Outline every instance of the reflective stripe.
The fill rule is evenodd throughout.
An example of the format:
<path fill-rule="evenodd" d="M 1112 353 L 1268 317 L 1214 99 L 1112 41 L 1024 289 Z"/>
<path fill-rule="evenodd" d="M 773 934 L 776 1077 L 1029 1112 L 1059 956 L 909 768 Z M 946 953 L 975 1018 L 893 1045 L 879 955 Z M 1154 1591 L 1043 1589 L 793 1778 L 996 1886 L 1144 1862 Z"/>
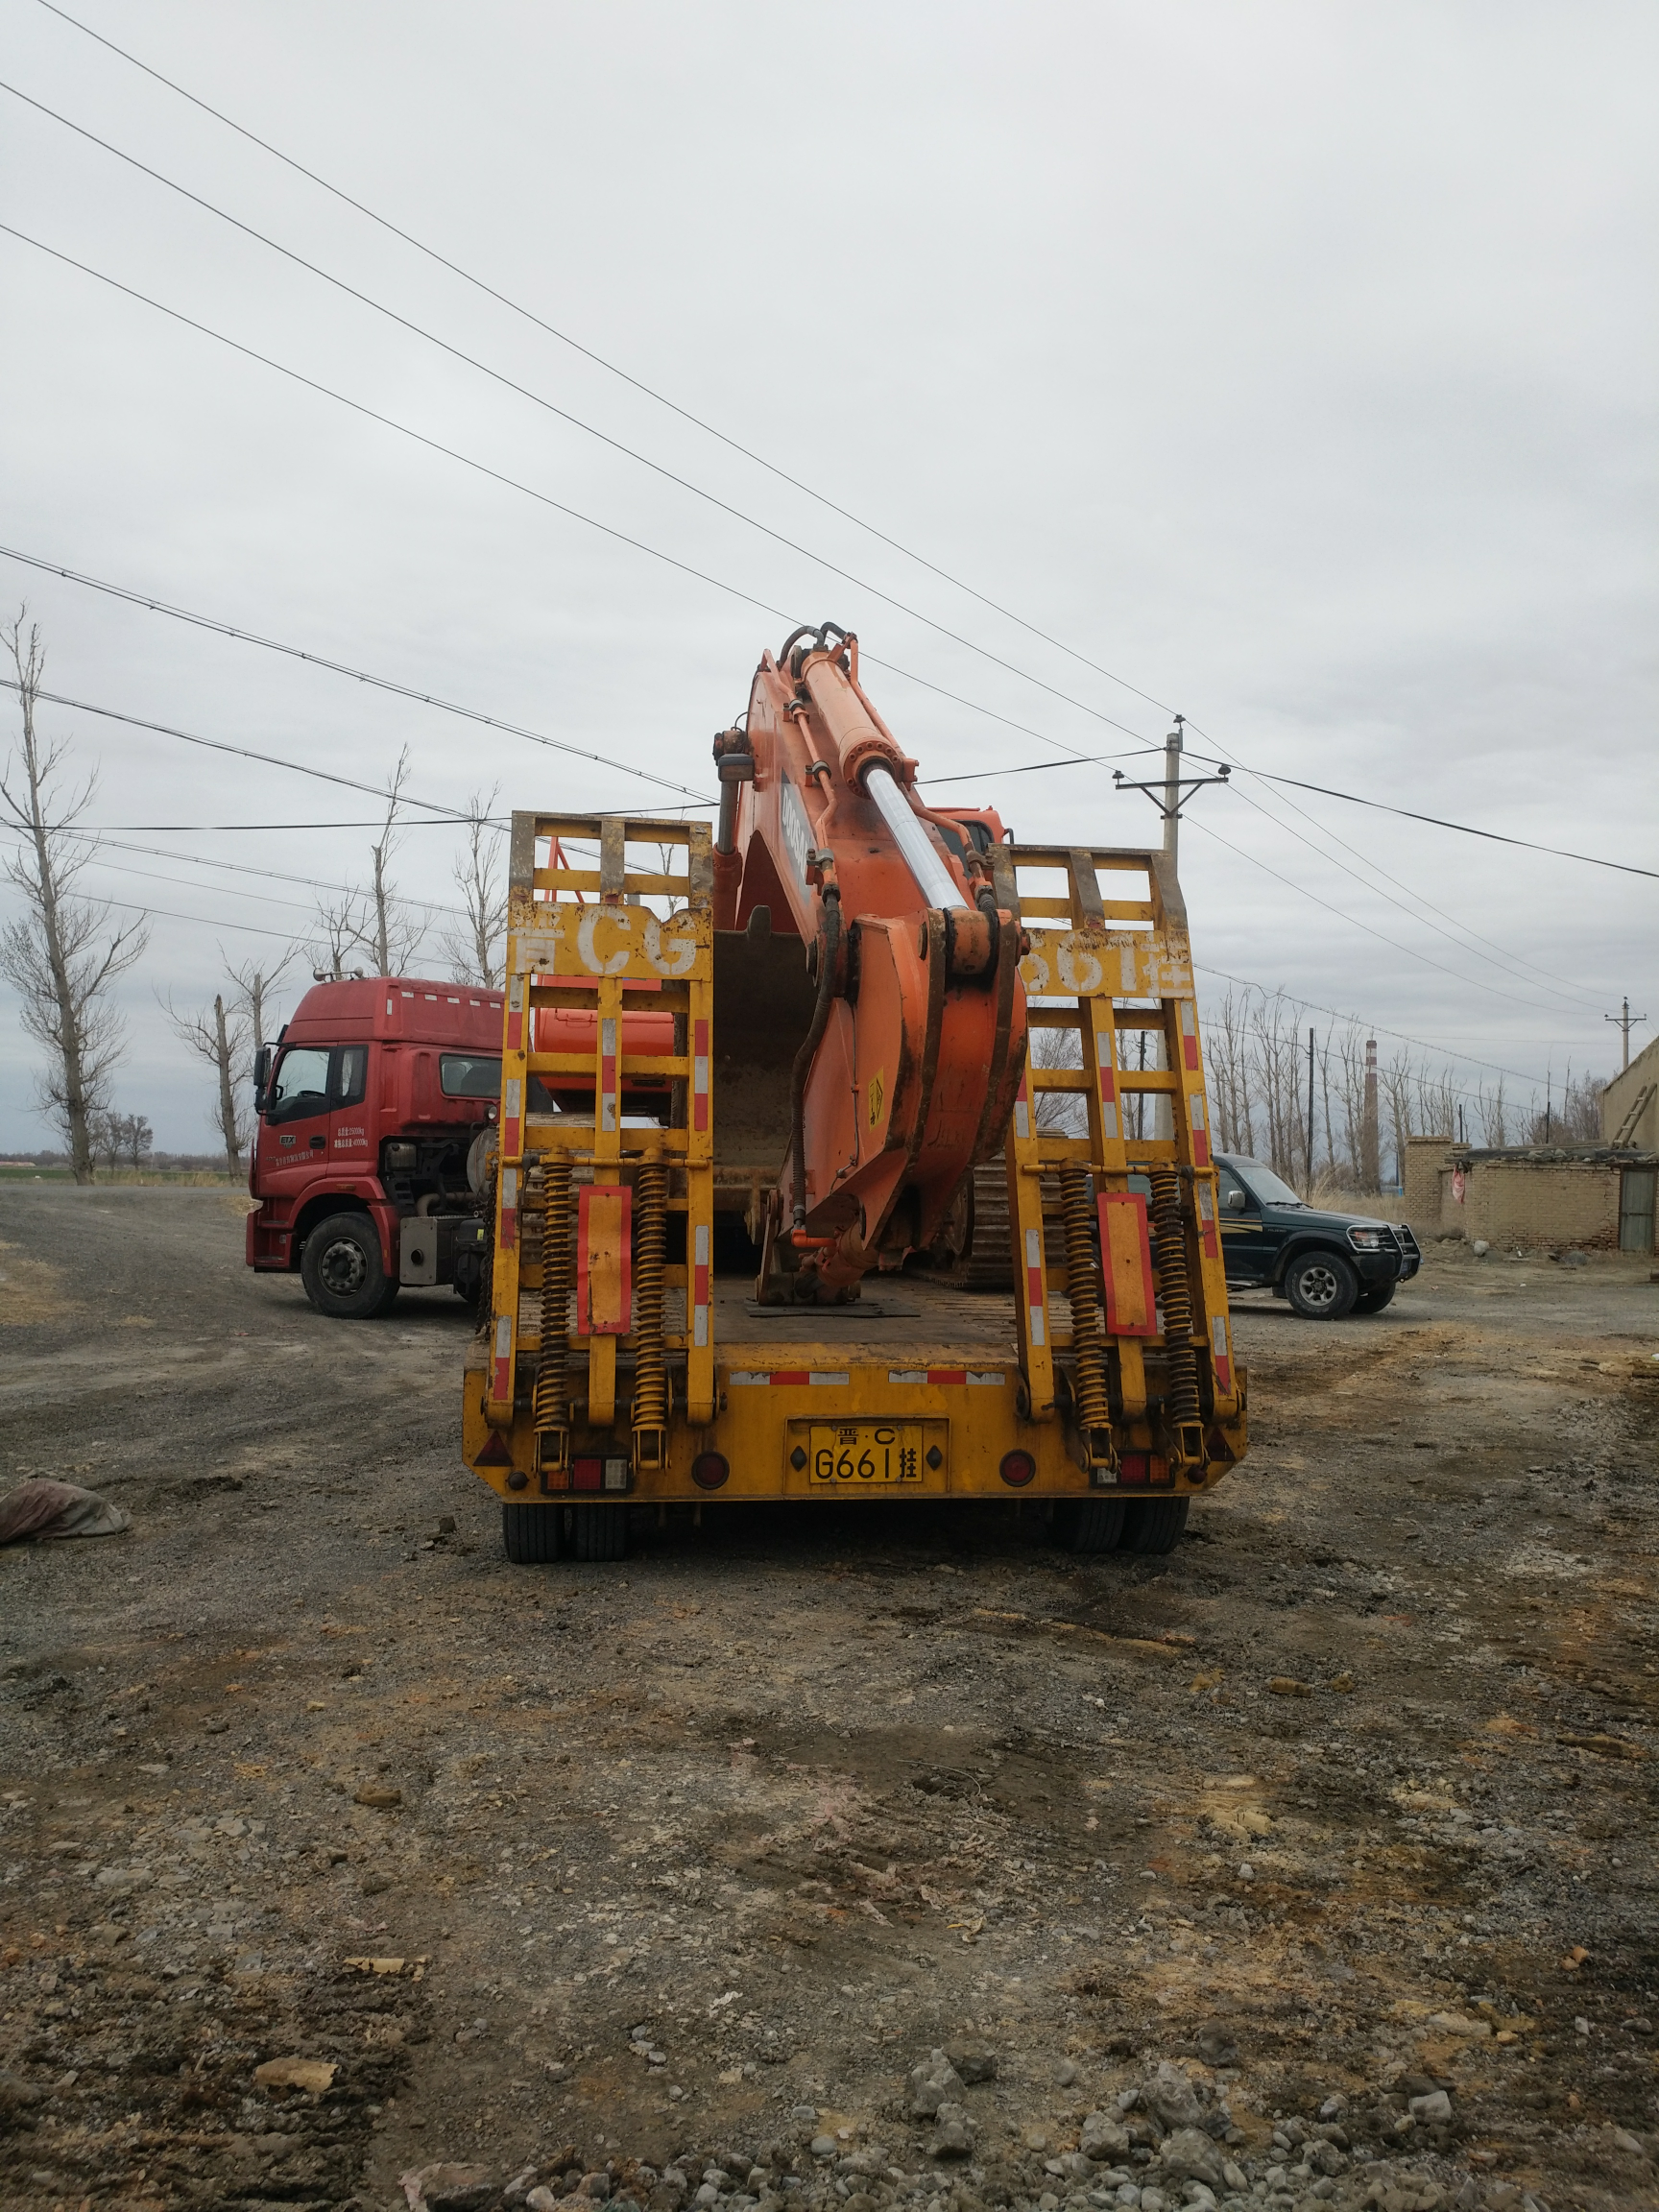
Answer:
<path fill-rule="evenodd" d="M 962 1369 L 929 1369 L 926 1370 L 890 1370 L 888 1380 L 893 1385 L 944 1385 L 958 1386 L 976 1385 L 1001 1385 L 1005 1379 L 1002 1372 L 978 1372 Z"/>
<path fill-rule="evenodd" d="M 1027 1142 L 1030 1137 L 1030 1120 L 1028 1103 L 1028 1077 L 1022 1070 L 1014 1110 L 1014 1122 L 1017 1141 Z"/>
<path fill-rule="evenodd" d="M 819 1371 L 787 1370 L 783 1371 L 733 1371 L 728 1378 L 730 1384 L 792 1387 L 814 1385 L 848 1385 L 851 1380 L 849 1371 Z"/>
<path fill-rule="evenodd" d="M 517 974 L 509 978 L 506 1030 L 506 1049 L 517 1051 L 523 1047 L 524 978 Z"/>
<path fill-rule="evenodd" d="M 1231 1364 L 1228 1344 L 1227 1323 L 1224 1316 L 1216 1315 L 1212 1322 L 1212 1340 L 1216 1387 L 1224 1394 L 1232 1394 Z"/>
<path fill-rule="evenodd" d="M 1193 1159 L 1195 1166 L 1206 1167 L 1210 1165 L 1210 1151 L 1205 1096 L 1200 1091 L 1189 1094 L 1189 1106 L 1192 1135 Z"/>
<path fill-rule="evenodd" d="M 698 1131 L 706 1131 L 709 1126 L 709 1025 L 708 1020 L 697 1020 L 693 1025 L 693 1062 L 692 1078 L 693 1107 L 692 1127 Z"/>
<path fill-rule="evenodd" d="M 1032 1341 L 1038 1345 L 1046 1345 L 1045 1284 L 1041 1232 L 1033 1227 L 1025 1231 L 1025 1250 L 1029 1317 Z"/>
<path fill-rule="evenodd" d="M 616 1130 L 619 1125 L 618 1101 L 618 1066 L 615 1018 L 609 1017 L 602 1020 L 600 1025 L 601 1059 L 599 1115 L 599 1129 L 608 1132 Z"/>
<path fill-rule="evenodd" d="M 511 1404 L 513 1393 L 513 1324 L 510 1315 L 502 1314 L 497 1317 L 494 1335 L 492 1396 L 495 1402 Z"/>
<path fill-rule="evenodd" d="M 503 1116 L 501 1150 L 504 1159 L 517 1159 L 521 1149 L 521 1114 L 522 1083 L 516 1077 L 507 1080 L 504 1085 L 502 1112 Z"/>
<path fill-rule="evenodd" d="M 512 1248 L 516 1242 L 517 1212 L 518 1175 L 517 1168 L 508 1166 L 502 1169 L 500 1183 L 500 1219 L 499 1241 L 503 1249 Z"/>
<path fill-rule="evenodd" d="M 709 1343 L 709 1227 L 705 1223 L 696 1225 L 694 1237 L 693 1278 L 693 1343 L 700 1348 Z"/>
<path fill-rule="evenodd" d="M 1192 1001 L 1183 999 L 1178 1002 L 1179 1018 L 1183 1043 L 1184 1065 L 1188 1070 L 1196 1071 L 1199 1065 L 1194 1005 Z"/>

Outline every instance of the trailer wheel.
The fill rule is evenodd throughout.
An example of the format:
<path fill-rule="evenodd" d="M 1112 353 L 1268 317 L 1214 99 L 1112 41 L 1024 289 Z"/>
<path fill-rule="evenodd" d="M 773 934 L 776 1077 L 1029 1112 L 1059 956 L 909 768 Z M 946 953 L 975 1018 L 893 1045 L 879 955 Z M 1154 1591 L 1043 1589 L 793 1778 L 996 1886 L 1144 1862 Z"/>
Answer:
<path fill-rule="evenodd" d="M 1083 1500 L 1063 1500 L 1055 1505 L 1052 1526 L 1055 1538 L 1063 1548 L 1074 1553 L 1104 1554 L 1118 1548 L 1122 1535 L 1126 1508 L 1125 1502 L 1117 1498 L 1091 1498 Z"/>
<path fill-rule="evenodd" d="M 367 1213 L 349 1212 L 325 1218 L 308 1233 L 300 1267 L 305 1292 L 314 1309 L 331 1318 L 355 1319 L 373 1317 L 388 1310 L 397 1295 L 397 1283 L 387 1281 L 376 1226 Z"/>
<path fill-rule="evenodd" d="M 504 1503 L 502 1507 L 502 1529 L 504 1549 L 509 1561 L 516 1565 L 536 1565 L 554 1562 L 562 1555 L 561 1528 L 564 1513 L 563 1505 Z"/>
<path fill-rule="evenodd" d="M 1171 1551 L 1187 1526 L 1190 1500 L 1183 1497 L 1137 1501 L 1126 1505 L 1126 1518 L 1121 1549 L 1139 1554 L 1163 1554 Z"/>
<path fill-rule="evenodd" d="M 628 1508 L 624 1503 L 575 1506 L 572 1513 L 573 1533 L 570 1551 L 575 1559 L 594 1562 L 615 1562 L 628 1556 Z"/>

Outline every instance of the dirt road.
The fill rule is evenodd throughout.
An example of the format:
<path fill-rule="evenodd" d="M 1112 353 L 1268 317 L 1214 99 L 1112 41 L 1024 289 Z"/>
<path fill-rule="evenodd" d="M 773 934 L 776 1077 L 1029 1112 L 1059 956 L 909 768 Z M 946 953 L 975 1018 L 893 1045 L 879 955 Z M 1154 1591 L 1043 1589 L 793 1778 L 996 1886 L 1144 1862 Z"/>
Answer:
<path fill-rule="evenodd" d="M 623 1567 L 508 1568 L 493 1502 L 457 1463 L 458 1385 L 469 1317 L 448 1293 L 408 1295 L 382 1323 L 325 1323 L 291 1283 L 244 1272 L 239 1205 L 220 1192 L 39 1189 L 0 1193 L 0 1475 L 67 1474 L 130 1510 L 128 1536 L 0 1552 L 0 2200 L 9 2210 L 404 2203 L 403 2174 L 447 2160 L 483 2172 L 430 2180 L 430 2206 L 612 2196 L 646 2208 L 1086 2206 L 1622 2206 L 1657 2204 L 1653 1851 L 1659 1299 L 1646 1262 L 1474 1259 L 1442 1246 L 1385 1315 L 1326 1328 L 1247 1302 L 1236 1334 L 1252 1374 L 1253 1451 L 1167 1559 L 1078 1560 L 1051 1549 L 1035 1514 L 733 1508 L 653 1533 Z"/>

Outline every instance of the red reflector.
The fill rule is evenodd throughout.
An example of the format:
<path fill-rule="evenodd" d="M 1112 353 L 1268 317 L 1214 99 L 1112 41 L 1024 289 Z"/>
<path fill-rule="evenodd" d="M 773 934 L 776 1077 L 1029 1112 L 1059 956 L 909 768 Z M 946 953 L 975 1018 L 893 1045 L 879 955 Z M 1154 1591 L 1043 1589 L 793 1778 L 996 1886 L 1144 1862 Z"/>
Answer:
<path fill-rule="evenodd" d="M 1142 1452 L 1121 1455 L 1119 1465 L 1119 1479 L 1122 1484 L 1145 1485 L 1149 1479 L 1149 1456 Z"/>
<path fill-rule="evenodd" d="M 512 1466 L 512 1455 L 506 1440 L 499 1431 L 492 1431 L 488 1439 L 477 1455 L 474 1462 L 474 1466 Z"/>
<path fill-rule="evenodd" d="M 727 1481 L 730 1472 L 729 1461 L 719 1453 L 709 1452 L 699 1455 L 692 1464 L 692 1478 L 699 1487 L 708 1490 L 717 1489 Z"/>
<path fill-rule="evenodd" d="M 603 1486 L 603 1462 L 600 1457 L 577 1457 L 572 1464 L 572 1487 L 577 1490 L 599 1491 Z"/>
<path fill-rule="evenodd" d="M 1024 1451 L 1012 1451 L 1002 1458 L 999 1468 L 1000 1479 L 1011 1487 L 1023 1487 L 1034 1479 L 1037 1471 L 1035 1459 Z"/>

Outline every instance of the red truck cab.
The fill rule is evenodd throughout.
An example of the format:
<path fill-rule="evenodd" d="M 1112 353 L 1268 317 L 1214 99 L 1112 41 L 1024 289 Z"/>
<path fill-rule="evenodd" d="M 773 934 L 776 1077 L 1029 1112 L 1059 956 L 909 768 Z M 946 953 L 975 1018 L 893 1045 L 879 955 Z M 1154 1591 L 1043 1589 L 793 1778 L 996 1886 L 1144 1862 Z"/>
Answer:
<path fill-rule="evenodd" d="M 452 1285 L 465 1299 L 476 1295 L 490 1231 L 479 1208 L 481 1167 L 474 1143 L 497 1115 L 504 1017 L 501 991 L 401 976 L 320 982 L 305 994 L 275 1047 L 265 1047 L 255 1071 L 256 1122 L 249 1186 L 258 1204 L 246 1222 L 246 1260 L 257 1271 L 300 1272 L 311 1305 L 334 1318 L 363 1318 L 388 1310 L 402 1286 Z"/>

